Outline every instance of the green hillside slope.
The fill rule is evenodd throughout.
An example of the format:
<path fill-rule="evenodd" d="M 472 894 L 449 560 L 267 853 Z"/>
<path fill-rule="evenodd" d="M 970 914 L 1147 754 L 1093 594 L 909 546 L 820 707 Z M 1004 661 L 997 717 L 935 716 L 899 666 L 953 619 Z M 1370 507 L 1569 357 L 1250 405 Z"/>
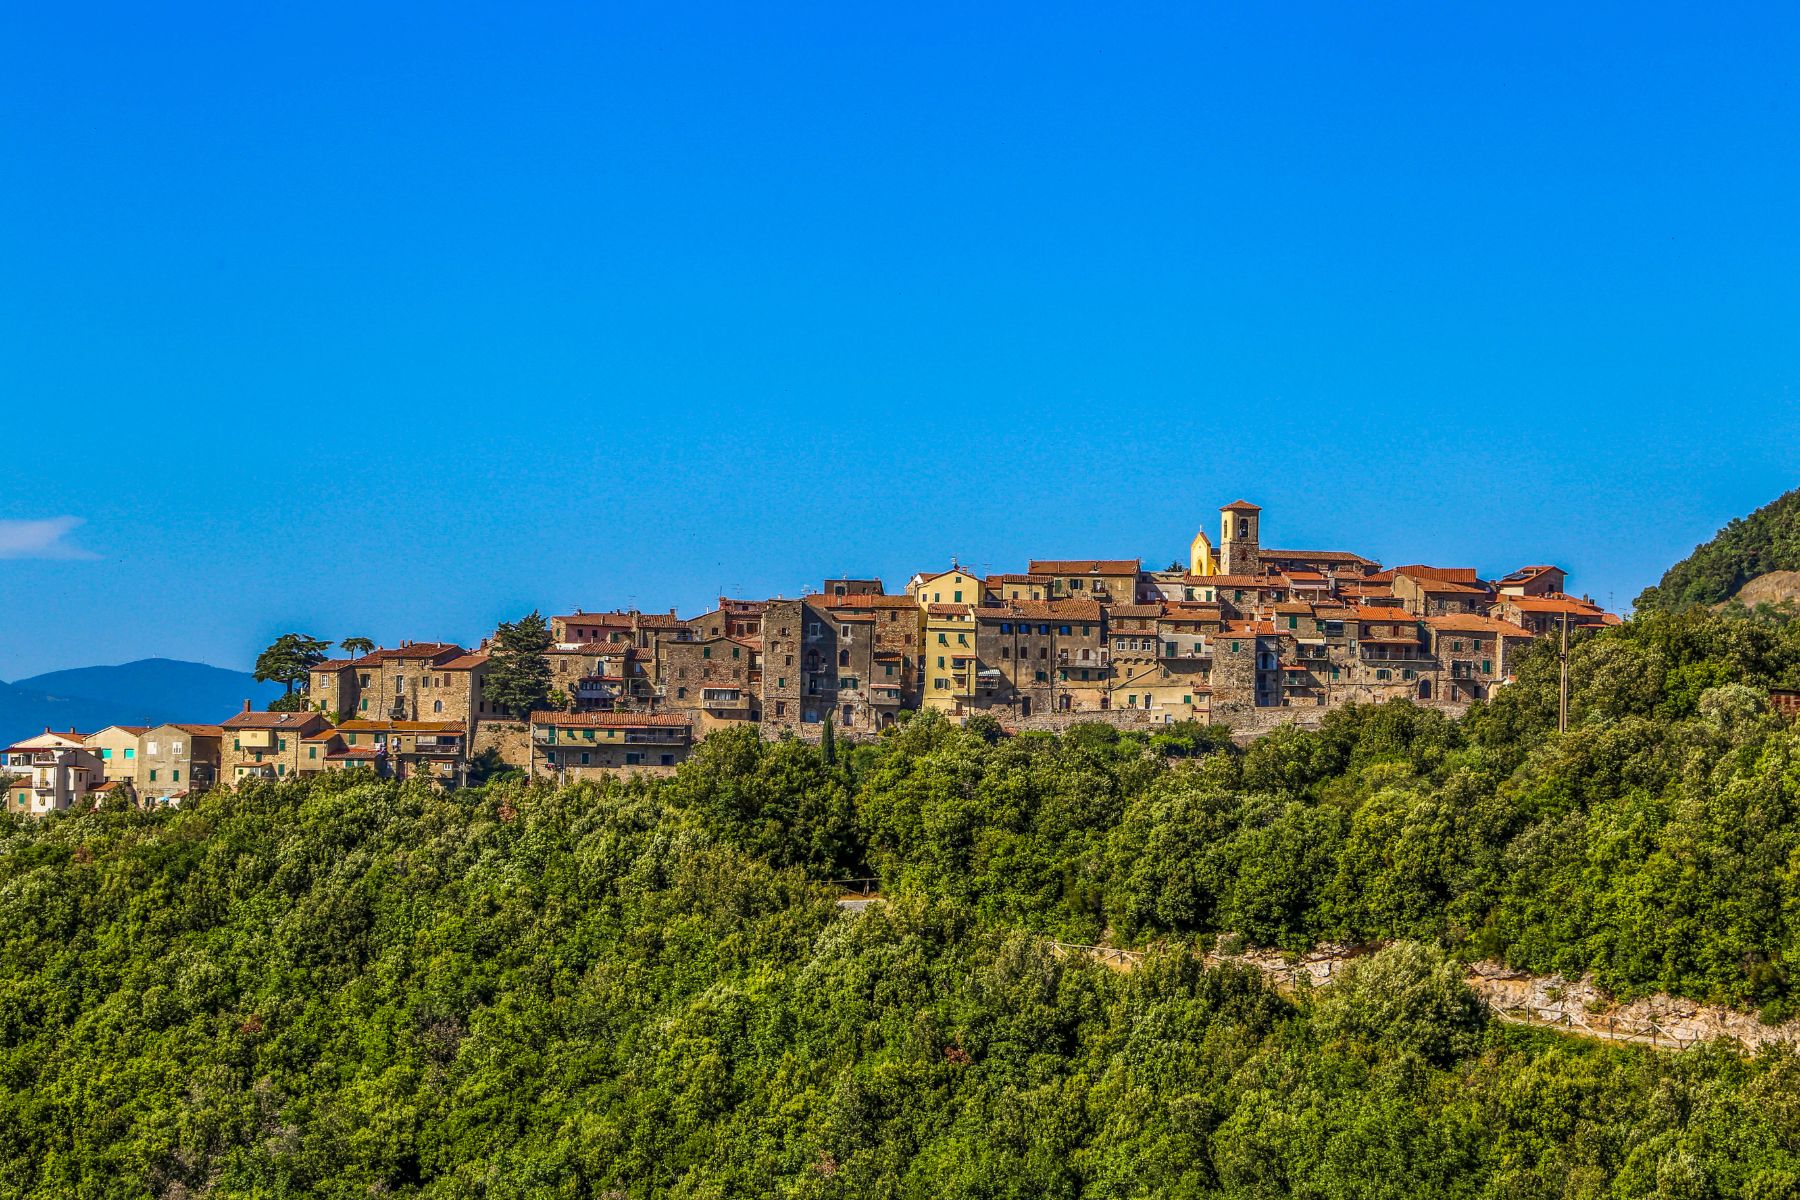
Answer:
<path fill-rule="evenodd" d="M 1731 599 L 1748 581 L 1771 571 L 1800 571 L 1800 489 L 1796 489 L 1742 518 L 1735 519 L 1685 559 L 1670 568 L 1656 586 L 1646 589 L 1635 602 L 1637 611 L 1672 610 L 1695 604 L 1714 604 Z"/>
<path fill-rule="evenodd" d="M 1178 727 L 1153 737 L 1094 726 L 1014 738 L 918 716 L 875 746 L 818 748 L 716 733 L 674 778 L 554 788 L 503 784 L 456 794 L 347 776 L 211 793 L 184 811 L 67 813 L 37 823 L 0 816 L 0 1179 L 19 1196 L 820 1197 L 1793 1196 L 1800 1187 L 1800 1062 L 1782 1053 L 1747 1060 L 1723 1047 L 1672 1055 L 1584 1043 L 1487 1021 L 1447 959 L 1495 956 L 1535 970 L 1590 971 L 1623 994 L 1661 989 L 1793 1015 L 1800 993 L 1800 735 L 1763 703 L 1769 684 L 1800 682 L 1800 624 L 1698 609 L 1648 616 L 1575 642 L 1573 728 L 1554 733 L 1556 664 L 1541 646 L 1514 684 L 1458 722 L 1402 703 L 1338 712 L 1318 732 L 1286 731 L 1239 750 L 1213 730 Z M 1282 998 L 1255 975 L 1202 968 L 1198 953 L 1226 932 L 1265 946 L 1400 939 L 1346 985 Z M 1128 975 L 1053 954 L 1048 938 L 1150 947 L 1148 967 Z M 874 872 L 888 901 L 846 916 L 815 881 Z"/>

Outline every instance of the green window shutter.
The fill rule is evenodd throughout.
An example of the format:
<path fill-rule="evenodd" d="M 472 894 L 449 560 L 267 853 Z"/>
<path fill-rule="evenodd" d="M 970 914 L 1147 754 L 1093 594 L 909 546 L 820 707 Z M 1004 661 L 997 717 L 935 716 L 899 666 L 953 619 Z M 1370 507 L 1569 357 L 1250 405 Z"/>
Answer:
<path fill-rule="evenodd" d="M 124 757 L 127 759 L 135 759 L 135 749 L 130 748 L 126 748 L 124 752 Z"/>
<path fill-rule="evenodd" d="M 155 782 L 157 778 L 157 771 L 153 768 L 149 773 L 149 782 Z"/>
<path fill-rule="evenodd" d="M 110 760 L 114 754 L 110 748 L 102 748 L 101 753 L 102 760 Z"/>
<path fill-rule="evenodd" d="M 180 772 L 178 768 L 171 771 L 172 778 L 172 782 L 180 783 Z"/>
<path fill-rule="evenodd" d="M 1482 665 L 1482 671 L 1484 674 L 1491 673 L 1492 669 L 1491 660 L 1483 660 Z"/>

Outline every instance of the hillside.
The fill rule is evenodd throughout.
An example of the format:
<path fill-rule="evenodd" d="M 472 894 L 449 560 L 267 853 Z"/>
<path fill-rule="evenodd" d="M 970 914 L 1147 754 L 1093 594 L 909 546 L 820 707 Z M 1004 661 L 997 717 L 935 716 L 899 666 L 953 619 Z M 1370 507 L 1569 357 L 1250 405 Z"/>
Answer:
<path fill-rule="evenodd" d="M 1780 1052 L 1745 1058 L 1726 1046 L 1673 1055 L 1583 1042 L 1492 1021 L 1461 980 L 1459 961 L 1492 958 L 1532 972 L 1586 973 L 1621 997 L 1664 991 L 1786 1018 L 1800 1012 L 1799 731 L 1766 710 L 1766 688 L 1800 681 L 1800 621 L 1698 608 L 1645 616 L 1574 642 L 1571 731 L 1555 733 L 1556 661 L 1540 645 L 1508 688 L 1457 721 L 1403 702 L 1346 709 L 1239 749 L 1220 730 L 1177 726 L 1151 737 L 1098 725 L 1007 739 L 990 723 L 915 716 L 876 744 L 826 749 L 736 729 L 712 735 L 674 777 L 555 787 L 506 782 L 454 793 L 339 774 L 209 793 L 181 810 L 69 812 L 36 822 L 0 815 L 0 1175 L 17 1196 L 946 1197 L 1793 1196 L 1800 1181 L 1800 1062 Z M 1242 944 L 1302 950 L 1321 942 L 1396 943 L 1318 992 L 1278 995 L 1258 973 L 1203 964 L 1205 950 Z M 1143 948 L 1145 963 L 1127 974 L 1056 952 L 1049 939 Z M 852 915 L 819 880 L 878 875 L 886 899 Z"/>
<path fill-rule="evenodd" d="M 1800 489 L 1793 490 L 1742 518 L 1735 519 L 1665 573 L 1659 583 L 1640 594 L 1634 607 L 1639 611 L 1672 611 L 1694 604 L 1716 604 L 1734 598 L 1747 583 L 1772 572 L 1800 571 Z"/>
<path fill-rule="evenodd" d="M 249 673 L 178 660 L 146 659 L 113 666 L 96 666 L 48 673 L 0 685 L 0 746 L 49 728 L 92 731 L 110 724 L 151 724 L 175 720 L 213 723 L 240 709 L 247 698 L 259 709 L 282 693 L 280 686 L 257 682 Z"/>

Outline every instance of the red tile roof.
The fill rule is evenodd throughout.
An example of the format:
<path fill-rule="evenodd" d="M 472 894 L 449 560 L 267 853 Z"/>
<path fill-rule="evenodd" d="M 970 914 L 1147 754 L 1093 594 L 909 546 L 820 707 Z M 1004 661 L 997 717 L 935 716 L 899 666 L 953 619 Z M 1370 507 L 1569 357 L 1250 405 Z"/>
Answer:
<path fill-rule="evenodd" d="M 1518 638 L 1533 638 L 1531 632 L 1515 624 L 1499 619 L 1471 614 L 1450 614 L 1437 616 L 1429 616 L 1423 619 L 1429 628 L 1443 632 L 1495 635 Z"/>
<path fill-rule="evenodd" d="M 376 665 L 390 661 L 435 660 L 452 656 L 459 656 L 467 653 L 462 646 L 452 643 L 431 643 L 419 642 L 400 647 L 378 649 L 353 661 L 354 666 Z"/>
<path fill-rule="evenodd" d="M 1256 505 L 1245 500 L 1239 500 L 1221 507 L 1221 511 L 1241 511 L 1260 512 L 1260 506 Z"/>
<path fill-rule="evenodd" d="M 259 712 L 251 711 L 236 713 L 229 719 L 220 723 L 222 729 L 274 729 L 310 731 L 318 726 L 326 723 L 324 717 L 314 712 Z"/>
<path fill-rule="evenodd" d="M 1080 621 L 1097 622 L 1102 618 L 1101 602 L 1089 600 L 1065 599 L 1061 600 L 1007 600 L 995 605 L 988 605 L 974 610 L 978 620 L 1004 620 L 1018 618 L 1027 618 L 1037 620 Z"/>
<path fill-rule="evenodd" d="M 1031 560 L 1028 564 L 1028 573 L 1058 576 L 1089 575 L 1136 575 L 1141 569 L 1141 559 L 1126 560 Z"/>
<path fill-rule="evenodd" d="M 674 714 L 570 713 L 569 712 L 532 712 L 530 720 L 533 725 L 553 725 L 559 727 L 604 728 L 677 727 L 692 726 L 691 718 Z"/>

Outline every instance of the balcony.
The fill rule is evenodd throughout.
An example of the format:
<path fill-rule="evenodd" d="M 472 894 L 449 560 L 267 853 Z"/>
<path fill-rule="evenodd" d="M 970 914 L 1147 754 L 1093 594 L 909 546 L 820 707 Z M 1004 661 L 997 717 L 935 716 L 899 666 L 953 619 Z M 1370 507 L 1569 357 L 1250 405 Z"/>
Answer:
<path fill-rule="evenodd" d="M 626 730 L 624 740 L 626 744 L 647 744 L 668 745 L 679 744 L 687 741 L 687 729 L 680 727 Z"/>

